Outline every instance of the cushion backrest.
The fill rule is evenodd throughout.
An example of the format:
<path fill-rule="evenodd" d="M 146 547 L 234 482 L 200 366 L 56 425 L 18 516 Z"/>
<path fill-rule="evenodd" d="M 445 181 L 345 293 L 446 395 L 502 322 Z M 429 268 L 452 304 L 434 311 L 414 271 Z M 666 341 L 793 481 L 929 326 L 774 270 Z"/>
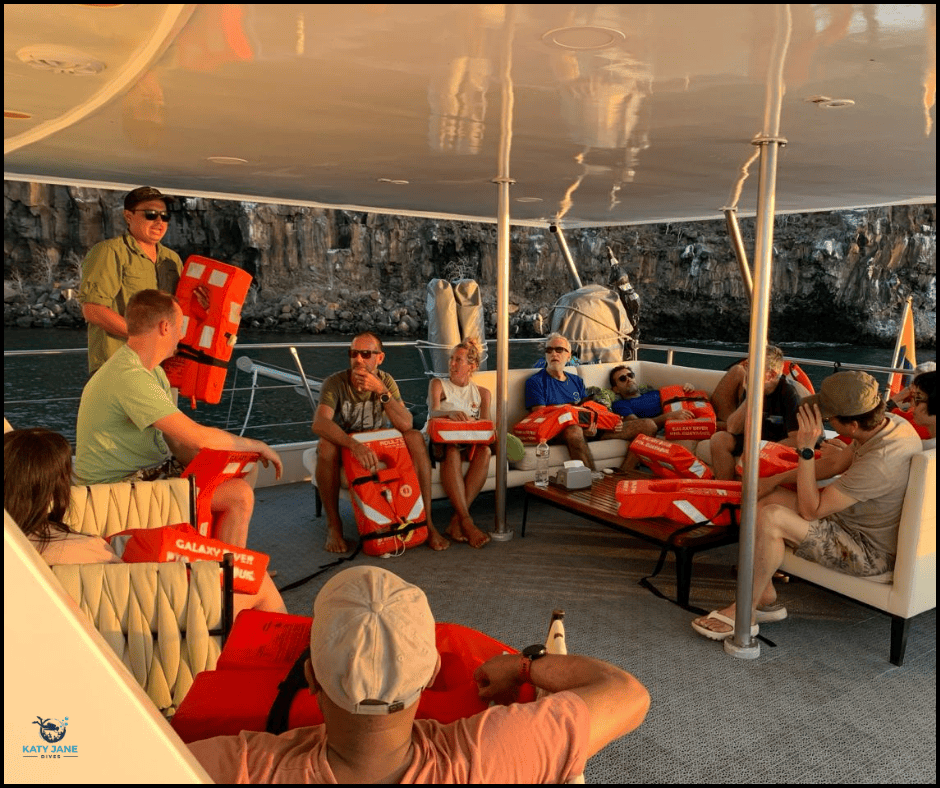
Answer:
<path fill-rule="evenodd" d="M 90 535 L 106 537 L 130 528 L 152 528 L 184 522 L 193 523 L 195 518 L 192 479 L 170 479 L 150 482 L 126 482 L 72 487 L 71 506 L 64 519 L 73 530 Z"/>

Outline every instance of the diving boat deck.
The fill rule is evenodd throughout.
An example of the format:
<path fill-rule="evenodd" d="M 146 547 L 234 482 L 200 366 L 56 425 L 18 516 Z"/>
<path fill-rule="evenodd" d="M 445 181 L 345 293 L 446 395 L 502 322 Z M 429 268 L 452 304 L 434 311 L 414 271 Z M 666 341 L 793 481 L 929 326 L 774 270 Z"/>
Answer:
<path fill-rule="evenodd" d="M 545 638 L 553 608 L 564 609 L 569 650 L 610 661 L 633 673 L 650 691 L 653 703 L 645 723 L 635 732 L 612 744 L 588 762 L 586 783 L 936 783 L 936 609 L 912 619 L 905 663 L 900 668 L 889 663 L 889 616 L 796 579 L 777 588 L 790 613 L 787 621 L 763 626 L 760 658 L 751 661 L 729 658 L 721 645 L 696 635 L 688 623 L 694 615 L 637 585 L 653 570 L 660 548 L 549 506 L 529 506 L 527 537 L 520 538 L 523 495 L 508 495 L 507 522 L 516 534 L 508 542 L 492 542 L 480 551 L 455 542 L 441 554 L 422 546 L 385 560 L 361 554 L 341 567 L 372 562 L 424 588 L 436 619 L 468 625 L 519 648 Z M 314 491 L 308 482 L 259 489 L 247 546 L 269 553 L 279 588 L 306 576 L 337 558 L 323 549 L 326 519 L 314 517 Z M 733 600 L 738 545 L 727 545 L 695 556 L 690 604 L 710 611 Z M 339 568 L 332 568 L 283 596 L 290 614 L 309 615 L 316 592 Z M 479 526 L 489 531 L 495 507 L 494 494 L 482 493 L 472 509 Z M 653 584 L 668 597 L 675 598 L 675 565 L 672 556 Z M 433 503 L 434 523 L 443 532 L 452 513 L 447 501 Z M 347 542 L 356 535 L 351 507 L 340 501 Z"/>

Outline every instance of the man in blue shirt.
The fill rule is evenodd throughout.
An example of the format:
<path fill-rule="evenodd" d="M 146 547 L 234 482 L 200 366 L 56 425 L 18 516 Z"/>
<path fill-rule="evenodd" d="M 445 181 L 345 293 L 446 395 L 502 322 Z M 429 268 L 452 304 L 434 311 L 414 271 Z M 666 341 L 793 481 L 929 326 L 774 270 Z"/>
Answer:
<path fill-rule="evenodd" d="M 579 376 L 565 372 L 564 368 L 571 355 L 570 342 L 560 334 L 554 333 L 547 338 L 545 350 L 546 366 L 527 380 L 525 388 L 526 408 L 533 413 L 545 407 L 565 404 L 577 405 L 588 395 L 583 381 Z M 586 438 L 596 435 L 596 425 L 587 431 L 578 425 L 570 425 L 561 432 L 558 439 L 564 441 L 568 448 L 571 459 L 581 460 L 590 470 L 595 471 L 594 460 L 587 445 Z"/>

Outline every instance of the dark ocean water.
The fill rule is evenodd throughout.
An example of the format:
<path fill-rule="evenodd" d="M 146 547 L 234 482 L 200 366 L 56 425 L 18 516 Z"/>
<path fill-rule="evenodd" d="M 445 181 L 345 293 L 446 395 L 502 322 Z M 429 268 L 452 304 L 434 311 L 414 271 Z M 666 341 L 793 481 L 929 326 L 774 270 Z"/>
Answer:
<path fill-rule="evenodd" d="M 42 426 L 58 431 L 74 442 L 78 402 L 87 377 L 85 331 L 61 329 L 7 329 L 4 333 L 4 350 L 77 349 L 81 352 L 46 355 L 4 356 L 4 415 L 15 427 Z M 225 389 L 234 388 L 217 406 L 200 403 L 194 413 L 181 401 L 182 410 L 199 422 L 239 433 L 251 404 L 250 418 L 245 434 L 272 444 L 309 440 L 312 409 L 305 392 L 259 377 L 260 388 L 251 403 L 250 375 L 237 369 L 235 359 L 242 355 L 295 372 L 296 368 L 288 349 L 245 347 L 252 344 L 308 342 L 313 336 L 250 331 L 242 331 L 229 369 Z M 428 383 L 420 356 L 413 346 L 398 346 L 388 342 L 383 368 L 395 377 L 411 410 L 423 421 Z M 877 366 L 890 366 L 893 349 L 845 345 L 793 345 L 782 346 L 788 357 Z M 332 342 L 336 345 L 297 349 L 307 377 L 321 379 L 349 364 L 346 354 L 349 338 L 316 336 L 317 343 Z M 675 355 L 675 364 L 723 369 L 746 354 L 746 345 L 736 344 L 681 342 L 682 346 L 722 351 L 722 356 Z M 510 367 L 531 367 L 541 356 L 539 343 L 533 342 L 510 347 Z M 804 367 L 816 386 L 834 370 L 832 366 Z M 665 352 L 643 349 L 640 359 L 665 362 Z M 933 349 L 919 352 L 918 361 L 936 360 Z M 489 349 L 495 366 L 495 343 L 490 342 Z"/>

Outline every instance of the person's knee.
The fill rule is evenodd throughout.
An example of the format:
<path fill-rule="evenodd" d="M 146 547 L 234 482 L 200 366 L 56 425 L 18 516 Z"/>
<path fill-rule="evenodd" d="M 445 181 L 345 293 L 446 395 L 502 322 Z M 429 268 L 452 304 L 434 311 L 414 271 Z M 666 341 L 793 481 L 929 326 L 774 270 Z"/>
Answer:
<path fill-rule="evenodd" d="M 212 503 L 213 510 L 230 511 L 252 511 L 254 504 L 254 494 L 250 485 L 242 478 L 228 480 L 219 486 L 213 496 Z"/>
<path fill-rule="evenodd" d="M 729 454 L 732 452 L 735 442 L 735 436 L 725 431 L 721 431 L 713 434 L 709 441 L 712 454 L 720 453 Z"/>
<path fill-rule="evenodd" d="M 653 419 L 645 418 L 640 420 L 639 429 L 640 433 L 650 437 L 655 437 L 658 432 L 658 427 Z"/>

